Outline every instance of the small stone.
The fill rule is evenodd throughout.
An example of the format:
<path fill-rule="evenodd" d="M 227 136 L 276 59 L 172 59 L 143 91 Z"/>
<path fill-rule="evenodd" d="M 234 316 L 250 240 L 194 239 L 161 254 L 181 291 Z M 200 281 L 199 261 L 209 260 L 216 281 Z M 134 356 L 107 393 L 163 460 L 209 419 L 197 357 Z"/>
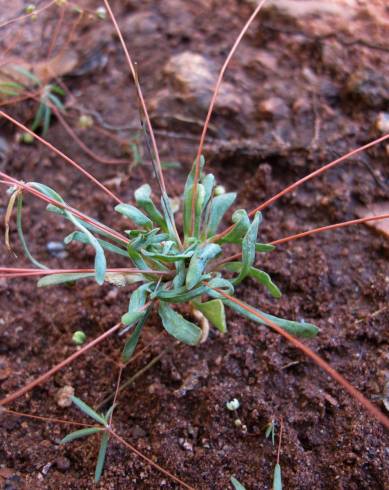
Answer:
<path fill-rule="evenodd" d="M 193 451 L 193 445 L 188 441 L 182 438 L 179 439 L 179 444 L 181 448 L 187 451 Z"/>
<path fill-rule="evenodd" d="M 69 385 L 67 385 L 58 390 L 56 397 L 57 405 L 61 407 L 61 408 L 65 408 L 71 406 L 72 402 L 70 398 L 72 396 L 74 396 L 74 392 L 75 392 L 73 387 Z"/>
<path fill-rule="evenodd" d="M 62 456 L 62 457 L 57 458 L 55 462 L 57 468 L 61 471 L 67 471 L 70 467 L 70 462 L 68 458 Z"/>
<path fill-rule="evenodd" d="M 378 116 L 375 124 L 378 130 L 384 134 L 389 133 L 389 113 L 385 112 L 381 112 Z"/>
<path fill-rule="evenodd" d="M 226 402 L 226 408 L 231 411 L 235 411 L 236 410 L 240 407 L 240 403 L 238 399 L 235 398 L 230 401 Z"/>
<path fill-rule="evenodd" d="M 259 114 L 264 117 L 272 118 L 276 119 L 286 117 L 289 115 L 289 109 L 284 100 L 278 97 L 270 97 L 270 98 L 262 101 L 259 105 Z"/>
<path fill-rule="evenodd" d="M 65 250 L 64 245 L 62 242 L 51 241 L 47 243 L 46 248 L 50 255 L 57 258 L 62 258 L 60 259 L 66 258 L 68 254 Z"/>

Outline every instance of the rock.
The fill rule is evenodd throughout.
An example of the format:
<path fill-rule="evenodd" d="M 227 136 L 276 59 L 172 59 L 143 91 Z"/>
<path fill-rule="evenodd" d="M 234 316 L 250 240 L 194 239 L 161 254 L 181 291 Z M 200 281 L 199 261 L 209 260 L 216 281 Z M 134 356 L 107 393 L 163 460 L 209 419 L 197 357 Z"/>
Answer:
<path fill-rule="evenodd" d="M 284 100 L 278 97 L 271 97 L 267 99 L 260 102 L 259 107 L 259 112 L 260 116 L 267 118 L 277 119 L 281 118 L 285 118 L 289 116 L 289 109 L 287 105 Z"/>
<path fill-rule="evenodd" d="M 345 19 L 350 19 L 355 15 L 358 4 L 357 0 L 333 0 L 330 2 L 324 2 L 321 0 L 267 0 L 266 4 L 266 8 L 273 7 L 293 18 L 300 20 L 301 17 L 321 14 L 321 15 L 325 14 L 333 16 L 339 16 Z"/>
<path fill-rule="evenodd" d="M 58 457 L 55 462 L 56 467 L 61 471 L 67 471 L 70 467 L 70 463 L 69 459 L 63 456 L 59 457 Z"/>
<path fill-rule="evenodd" d="M 157 31 L 158 27 L 158 17 L 154 14 L 150 12 L 139 12 L 131 15 L 125 20 L 124 25 L 124 29 L 126 33 L 134 35 L 142 35 L 151 34 Z"/>
<path fill-rule="evenodd" d="M 47 243 L 46 248 L 50 255 L 54 257 L 62 259 L 67 257 L 68 253 L 65 251 L 64 244 L 61 242 L 51 241 Z"/>
<path fill-rule="evenodd" d="M 389 133 L 389 113 L 387 112 L 380 112 L 376 120 L 375 125 L 378 130 L 384 134 Z"/>
<path fill-rule="evenodd" d="M 188 51 L 172 56 L 165 66 L 163 71 L 170 82 L 176 93 L 180 98 L 188 100 L 193 105 L 192 109 L 195 109 L 202 114 L 206 111 L 210 102 L 217 78 L 217 72 L 210 60 L 199 54 Z M 223 82 L 220 88 L 216 104 L 216 109 L 225 113 L 236 113 L 240 111 L 245 100 L 230 83 Z"/>
<path fill-rule="evenodd" d="M 370 69 L 365 69 L 353 73 L 349 76 L 343 89 L 343 97 L 348 103 L 350 99 L 358 103 L 364 107 L 374 109 L 379 109 L 384 108 L 387 103 L 389 90 L 389 84 L 384 75 Z"/>
<path fill-rule="evenodd" d="M 67 385 L 58 390 L 56 397 L 57 405 L 63 408 L 71 406 L 72 402 L 70 398 L 70 397 L 74 395 L 74 389 L 71 385 Z"/>

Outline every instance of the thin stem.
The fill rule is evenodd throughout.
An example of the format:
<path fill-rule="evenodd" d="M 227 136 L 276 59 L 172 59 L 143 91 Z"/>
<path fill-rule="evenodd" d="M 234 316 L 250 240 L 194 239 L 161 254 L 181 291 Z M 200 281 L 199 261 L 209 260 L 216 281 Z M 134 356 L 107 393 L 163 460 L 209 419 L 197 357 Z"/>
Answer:
<path fill-rule="evenodd" d="M 50 107 L 65 130 L 69 135 L 76 143 L 87 155 L 95 160 L 100 163 L 105 164 L 115 165 L 124 164 L 130 164 L 130 161 L 125 159 L 112 159 L 103 157 L 98 155 L 87 146 L 80 138 L 76 133 L 67 123 L 65 119 L 57 108 L 52 104 L 48 102 L 49 107 Z"/>
<path fill-rule="evenodd" d="M 167 193 L 158 149 L 155 136 L 146 105 L 138 79 L 137 73 L 117 21 L 114 15 L 108 0 L 104 0 L 104 2 L 122 46 L 130 71 L 134 80 L 137 93 L 140 104 L 146 123 L 147 128 L 151 141 L 152 152 L 155 159 L 155 168 L 157 175 L 157 179 L 161 188 L 162 194 L 162 199 L 166 200 Z M 181 241 L 176 228 L 176 225 L 173 218 L 171 223 L 177 239 L 177 243 L 181 246 Z M 166 207 L 168 207 L 168 203 L 166 203 Z M 148 143 L 147 139 L 145 143 Z"/>
<path fill-rule="evenodd" d="M 40 14 L 42 12 L 50 7 L 57 2 L 55 1 L 57 0 L 52 0 L 52 1 L 42 7 L 38 9 L 34 9 L 34 11 L 33 12 L 10 19 L 0 24 L 0 28 L 2 28 L 14 22 L 22 21 L 23 20 L 32 16 Z"/>
<path fill-rule="evenodd" d="M 204 123 L 202 132 L 196 157 L 196 169 L 194 179 L 192 201 L 192 235 L 194 228 L 195 208 L 196 204 L 198 183 L 200 175 L 200 158 L 202 154 L 206 135 L 219 91 L 226 70 L 241 41 L 245 34 L 264 4 L 266 0 L 261 0 L 260 2 L 242 29 L 230 51 L 220 71 L 215 87 L 206 118 Z"/>
<path fill-rule="evenodd" d="M 295 189 L 307 181 L 325 172 L 338 164 L 355 155 L 389 138 L 389 133 L 362 146 L 357 148 L 325 165 L 317 170 L 309 174 L 290 185 L 257 207 L 250 211 L 249 216 L 253 216 L 256 212 L 264 209 L 272 204 L 281 197 Z M 224 231 L 213 237 L 212 241 L 218 240 L 226 235 L 234 226 L 233 224 L 226 229 Z"/>
<path fill-rule="evenodd" d="M 117 21 L 114 15 L 108 0 L 104 0 L 105 5 L 109 14 L 123 49 L 130 71 L 134 80 L 139 101 L 145 118 L 148 131 L 150 135 L 153 150 L 157 165 L 157 170 L 159 174 L 160 181 L 163 193 L 167 191 L 166 190 L 159 153 L 153 129 L 141 88 L 138 82 L 138 77 L 133 63 L 125 42 Z"/>
<path fill-rule="evenodd" d="M 212 288 L 228 300 L 240 306 L 240 307 L 258 318 L 273 330 L 286 339 L 295 347 L 304 353 L 308 357 L 310 358 L 329 375 L 336 381 L 357 401 L 373 416 L 389 430 L 389 419 L 360 392 L 354 387 L 340 374 L 325 361 L 308 347 L 280 327 L 272 321 L 261 314 L 255 309 L 217 288 Z"/>
<path fill-rule="evenodd" d="M 269 243 L 272 245 L 277 245 L 294 240 L 307 236 L 321 232 L 335 229 L 357 224 L 380 220 L 387 219 L 389 218 L 389 213 L 375 216 L 371 216 L 363 218 L 348 221 L 326 226 L 321 227 L 285 237 L 274 241 Z"/>
<path fill-rule="evenodd" d="M 69 211 L 73 214 L 86 222 L 91 224 L 102 231 L 121 241 L 125 244 L 129 243 L 129 240 L 125 236 L 106 226 L 97 222 L 91 218 L 72 207 L 66 204 L 57 201 L 48 197 L 36 189 L 32 188 L 31 186 L 8 175 L 0 171 L 0 176 L 6 180 L 0 182 L 7 185 L 13 185 L 26 191 L 34 195 L 44 201 L 54 205 L 62 209 L 65 209 Z"/>
<path fill-rule="evenodd" d="M 134 447 L 110 428 L 108 428 L 109 433 L 118 441 L 133 452 L 140 458 L 147 462 L 150 465 L 171 479 L 179 484 L 183 487 L 189 490 L 196 490 L 190 486 L 174 475 L 168 471 L 143 454 Z"/>
<path fill-rule="evenodd" d="M 289 236 L 269 242 L 270 245 L 277 245 L 301 238 L 321 232 L 333 230 L 339 228 L 346 227 L 351 225 L 364 223 L 368 222 L 381 220 L 389 218 L 389 214 L 383 214 L 381 215 L 373 216 L 369 216 L 364 218 L 356 219 L 348 221 L 325 226 L 317 228 Z M 242 257 L 242 252 L 240 252 L 215 262 L 214 264 L 214 268 L 217 268 L 224 264 L 228 262 L 234 261 Z"/>
<path fill-rule="evenodd" d="M 108 195 L 118 203 L 122 203 L 122 200 L 118 197 L 111 191 L 105 186 L 96 178 L 73 160 L 59 150 L 53 145 L 41 137 L 24 125 L 0 109 L 0 116 L 2 116 L 11 122 L 15 125 L 20 129 L 26 132 L 32 136 L 41 143 L 48 147 L 52 151 L 69 163 L 84 175 L 95 184 Z"/>
<path fill-rule="evenodd" d="M 141 376 L 153 366 L 168 352 L 173 348 L 170 346 L 165 349 L 151 360 L 147 365 L 138 371 L 130 378 L 117 389 L 116 392 L 109 395 L 97 405 L 96 409 L 99 409 L 108 403 L 113 399 L 121 392 L 130 385 L 137 379 Z"/>
<path fill-rule="evenodd" d="M 2 408 L 2 412 L 7 414 L 12 415 L 43 421 L 53 423 L 58 423 L 62 424 L 79 426 L 84 427 L 95 427 L 94 425 L 77 422 L 61 419 L 50 417 L 40 416 L 28 414 L 20 412 L 13 410 Z"/>
<path fill-rule="evenodd" d="M 115 406 L 117 398 L 119 391 L 120 383 L 123 370 L 123 369 L 122 365 L 119 369 L 118 378 L 117 378 L 115 394 L 114 395 L 112 406 L 114 407 L 111 412 L 109 420 L 109 425 L 111 425 Z"/>
<path fill-rule="evenodd" d="M 110 329 L 98 337 L 82 347 L 64 360 L 45 373 L 34 380 L 28 383 L 23 387 L 11 394 L 0 400 L 0 406 L 8 404 L 19 398 L 37 386 L 45 382 L 56 373 L 95 346 L 111 335 L 122 327 L 122 323 L 118 323 Z"/>

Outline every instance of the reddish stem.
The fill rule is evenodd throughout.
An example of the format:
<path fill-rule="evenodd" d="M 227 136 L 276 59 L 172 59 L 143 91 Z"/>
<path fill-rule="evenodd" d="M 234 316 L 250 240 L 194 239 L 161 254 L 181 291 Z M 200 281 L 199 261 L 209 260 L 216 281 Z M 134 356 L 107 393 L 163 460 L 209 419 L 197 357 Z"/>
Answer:
<path fill-rule="evenodd" d="M 28 383 L 23 387 L 11 394 L 0 400 L 0 406 L 8 404 L 16 400 L 35 387 L 45 382 L 57 372 L 62 369 L 69 364 L 105 339 L 122 327 L 122 323 L 118 323 L 110 329 L 98 337 L 82 347 L 71 355 L 48 371 L 31 382 Z"/>
<path fill-rule="evenodd" d="M 50 417 L 40 416 L 28 414 L 8 409 L 3 408 L 2 411 L 7 414 L 23 417 L 52 423 L 57 423 L 69 425 L 74 425 L 82 427 L 97 427 L 93 425 L 61 419 Z"/>
<path fill-rule="evenodd" d="M 39 14 L 50 7 L 57 2 L 55 1 L 57 0 L 53 0 L 44 6 L 38 9 L 34 9 L 34 11 L 30 13 L 16 17 L 17 18 L 10 19 L 0 24 L 0 28 L 2 28 L 14 22 L 16 22 L 21 21 L 34 15 L 38 15 Z"/>
<path fill-rule="evenodd" d="M 291 235 L 268 243 L 272 245 L 277 245 L 321 232 L 326 231 L 332 230 L 356 224 L 366 223 L 367 222 L 380 220 L 389 218 L 389 214 L 382 214 L 384 215 L 373 216 L 352 220 L 331 225 L 324 226 L 296 234 Z M 215 262 L 214 266 L 217 267 L 225 263 L 239 259 L 242 255 L 242 251 L 231 256 L 224 258 L 217 262 Z"/>
<path fill-rule="evenodd" d="M 26 126 L 21 123 L 0 109 L 0 116 L 2 116 L 11 122 L 15 125 L 20 129 L 28 133 L 55 153 L 61 157 L 73 166 L 93 182 L 102 190 L 113 199 L 118 203 L 122 203 L 122 200 L 106 187 L 96 178 L 73 160 L 59 150 L 53 145 L 32 131 Z"/>
<path fill-rule="evenodd" d="M 339 158 L 329 163 L 315 171 L 307 175 L 303 178 L 290 185 L 271 198 L 266 201 L 262 204 L 250 211 L 249 216 L 253 216 L 257 211 L 260 211 L 272 204 L 281 197 L 288 193 L 292 191 L 299 186 L 309 180 L 321 174 L 347 159 L 348 158 L 357 154 L 389 138 L 389 134 L 387 134 L 369 143 L 351 151 Z M 212 241 L 215 241 L 225 236 L 232 229 L 234 225 L 230 225 L 226 230 L 213 237 Z"/>
<path fill-rule="evenodd" d="M 107 429 L 112 436 L 138 456 L 140 458 L 147 462 L 150 465 L 167 476 L 168 477 L 183 487 L 189 490 L 196 490 L 190 486 L 180 479 L 165 469 L 143 454 L 134 447 L 110 428 Z"/>
<path fill-rule="evenodd" d="M 220 71 L 215 87 L 203 128 L 196 157 L 196 167 L 194 179 L 192 201 L 192 235 L 194 228 L 194 222 L 197 193 L 198 183 L 200 175 L 200 158 L 202 154 L 206 135 L 219 91 L 226 70 L 242 39 L 245 34 L 264 4 L 266 0 L 261 0 L 260 2 L 246 23 L 238 36 L 227 57 Z"/>
<path fill-rule="evenodd" d="M 44 201 L 54 205 L 62 209 L 66 209 L 67 210 L 84 221 L 91 224 L 97 228 L 113 237 L 115 237 L 126 244 L 130 241 L 126 237 L 104 225 L 98 223 L 89 217 L 72 207 L 66 204 L 57 201 L 48 197 L 44 194 L 28 185 L 23 182 L 13 178 L 2 172 L 0 172 L 0 176 L 6 180 L 0 182 L 7 185 L 13 185 L 26 191 L 30 193 Z"/>
<path fill-rule="evenodd" d="M 243 309 L 255 316 L 280 335 L 286 339 L 295 347 L 304 353 L 308 357 L 310 358 L 329 375 L 336 381 L 356 400 L 373 416 L 389 430 L 389 419 L 360 392 L 354 387 L 340 374 L 325 361 L 308 347 L 270 320 L 248 305 L 233 297 L 221 290 L 216 288 L 212 288 L 225 298 L 238 305 Z"/>

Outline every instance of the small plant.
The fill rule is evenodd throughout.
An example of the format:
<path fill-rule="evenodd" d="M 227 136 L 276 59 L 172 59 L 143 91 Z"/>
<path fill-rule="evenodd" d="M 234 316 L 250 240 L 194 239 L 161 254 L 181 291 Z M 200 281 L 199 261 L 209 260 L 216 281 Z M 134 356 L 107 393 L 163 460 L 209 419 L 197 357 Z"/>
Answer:
<path fill-rule="evenodd" d="M 140 282 L 140 286 L 132 293 L 127 311 L 122 315 L 123 332 L 132 332 L 123 349 L 123 360 L 128 361 L 134 351 L 152 308 L 157 307 L 162 324 L 167 332 L 180 341 L 192 346 L 206 341 L 209 331 L 184 317 L 172 306 L 188 303 L 193 311 L 205 318 L 223 334 L 227 331 L 225 310 L 226 306 L 259 323 L 266 323 L 233 301 L 236 286 L 249 277 L 255 280 L 275 298 L 279 298 L 281 293 L 268 274 L 253 266 L 257 251 L 261 254 L 273 251 L 274 246 L 257 241 L 262 215 L 257 211 L 252 221 L 245 210 L 239 209 L 233 213 L 232 219 L 235 224 L 226 235 L 217 235 L 218 229 L 226 212 L 236 199 L 236 193 L 223 193 L 215 196 L 215 177 L 211 174 L 201 174 L 196 202 L 193 231 L 191 231 L 192 214 L 191 209 L 195 171 L 195 164 L 188 177 L 182 199 L 184 220 L 182 240 L 178 233 L 169 197 L 166 192 L 162 193 L 160 209 L 154 203 L 150 186 L 145 184 L 138 188 L 134 195 L 136 205 L 121 203 L 114 210 L 127 218 L 136 226 L 125 231 L 127 239 L 115 240 L 89 222 L 80 219 L 66 209 L 49 204 L 48 209 L 72 222 L 77 230 L 63 239 L 66 244 L 76 241 L 91 245 L 95 250 L 95 273 L 53 274 L 42 277 L 38 282 L 39 288 L 94 277 L 99 285 L 106 281 L 122 285 Z M 294 335 L 306 338 L 314 337 L 318 332 L 317 327 L 309 323 L 281 319 L 258 310 L 261 316 L 269 319 L 284 330 Z M 107 272 L 106 252 L 126 257 L 137 272 L 113 275 Z M 37 267 L 46 268 L 31 256 L 23 237 L 21 210 L 22 206 L 22 191 L 16 189 L 18 206 L 18 230 L 26 255 Z M 240 244 L 242 258 L 239 262 L 221 259 L 225 245 Z M 30 187 L 38 190 L 47 197 L 64 204 L 62 197 L 54 190 L 43 184 L 29 183 Z M 204 167 L 204 158 L 200 168 Z"/>
<path fill-rule="evenodd" d="M 98 433 L 101 434 L 100 446 L 95 471 L 95 480 L 97 483 L 100 479 L 103 469 L 110 436 L 110 427 L 113 411 L 115 406 L 113 404 L 104 416 L 99 414 L 80 399 L 72 395 L 70 399 L 82 412 L 99 424 L 97 427 L 88 427 L 72 432 L 63 438 L 60 443 L 63 444 Z"/>
<path fill-rule="evenodd" d="M 61 87 L 55 84 L 44 84 L 35 74 L 21 66 L 13 64 L 12 69 L 15 73 L 15 79 L 21 77 L 26 79 L 26 85 L 18 81 L 14 81 L 10 79 L 9 81 L 0 82 L 0 94 L 13 97 L 20 96 L 27 92 L 27 82 L 32 85 L 29 89 L 33 88 L 39 90 L 39 105 L 30 129 L 34 131 L 41 129 L 42 135 L 46 134 L 50 126 L 52 114 L 52 106 L 60 112 L 64 112 L 64 107 L 59 97 L 63 97 L 65 93 Z M 31 136 L 22 135 L 22 140 L 29 144 Z"/>

